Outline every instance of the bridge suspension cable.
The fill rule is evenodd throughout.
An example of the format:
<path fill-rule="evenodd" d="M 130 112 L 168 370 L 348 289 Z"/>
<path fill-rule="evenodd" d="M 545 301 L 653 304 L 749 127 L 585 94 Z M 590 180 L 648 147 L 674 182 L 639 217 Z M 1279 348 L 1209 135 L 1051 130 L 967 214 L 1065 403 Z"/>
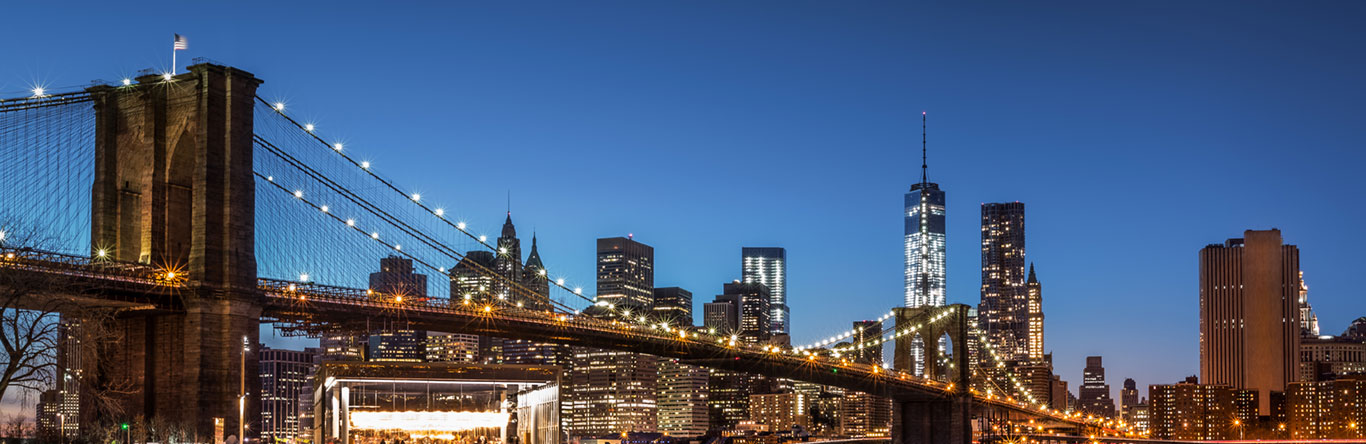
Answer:
<path fill-rule="evenodd" d="M 438 254 L 454 261 L 461 261 L 465 256 L 426 233 L 372 203 L 281 149 L 258 135 L 255 139 L 255 143 L 266 151 L 315 182 L 366 212 L 434 250 Z M 273 176 L 257 171 L 257 176 L 281 191 L 293 194 L 294 198 L 327 215 L 336 222 L 343 223 L 354 231 L 366 235 L 365 230 L 360 227 L 354 219 L 344 219 L 326 205 L 306 200 L 301 189 L 292 191 L 277 182 Z M 456 278 L 444 267 L 439 267 L 408 252 L 402 250 L 401 244 L 387 242 L 380 240 L 378 231 L 371 231 L 368 237 L 392 249 L 396 253 L 412 259 L 416 262 L 450 279 Z M 531 290 L 516 282 L 506 282 L 510 290 L 521 296 L 534 300 L 541 299 L 552 305 L 560 305 L 567 309 L 569 307 Z M 502 275 L 475 262 L 468 262 L 491 279 L 507 281 Z"/>
<path fill-rule="evenodd" d="M 29 247 L 68 254 L 91 255 L 90 235 L 91 185 L 94 179 L 94 111 L 88 104 L 92 99 L 89 94 L 82 91 L 57 94 L 41 94 L 30 97 L 0 100 L 0 245 Z"/>
<path fill-rule="evenodd" d="M 258 103 L 268 108 L 271 113 L 278 116 L 326 151 L 336 155 L 368 177 L 379 182 L 383 187 L 395 193 L 427 214 L 434 217 L 440 223 L 459 232 L 488 250 L 502 254 L 499 248 L 489 243 L 486 237 L 475 235 L 464 222 L 454 222 L 446 216 L 446 212 L 443 208 L 429 206 L 422 201 L 420 193 L 404 191 L 392 181 L 376 173 L 369 162 L 357 159 L 346 152 L 341 142 L 329 142 L 318 136 L 316 126 L 298 121 L 284 112 L 284 104 L 280 102 L 271 102 L 257 95 Z M 582 297 L 582 288 L 572 288 L 564 283 L 564 278 L 550 279 L 547 273 L 548 284 Z"/>
<path fill-rule="evenodd" d="M 438 267 L 423 259 L 402 250 L 400 244 L 390 243 L 372 234 L 367 234 L 365 229 L 357 225 L 353 219 L 344 219 L 332 212 L 325 206 L 310 200 L 297 191 L 292 192 L 287 188 L 277 183 L 272 177 L 256 172 L 257 177 L 264 180 L 278 190 L 286 193 L 290 193 L 299 201 L 325 214 L 336 222 L 341 223 L 363 236 L 370 237 L 373 241 L 392 249 L 399 255 L 406 257 L 427 268 L 449 278 L 454 278 L 444 267 Z M 557 301 L 546 298 L 546 302 L 553 306 L 558 306 L 569 312 L 574 309 Z M 499 276 L 497 273 L 481 266 L 482 271 L 493 277 Z M 524 296 L 541 296 L 529 290 L 525 289 Z"/>

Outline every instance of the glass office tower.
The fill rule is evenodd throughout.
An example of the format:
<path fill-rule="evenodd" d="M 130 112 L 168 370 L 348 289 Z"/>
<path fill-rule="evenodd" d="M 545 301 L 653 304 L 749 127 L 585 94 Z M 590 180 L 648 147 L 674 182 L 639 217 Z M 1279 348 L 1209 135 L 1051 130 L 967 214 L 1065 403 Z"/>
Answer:
<path fill-rule="evenodd" d="M 790 333 L 789 309 L 786 303 L 786 270 L 785 249 L 780 247 L 742 247 L 742 280 L 746 283 L 758 283 L 766 285 L 770 292 L 770 299 L 769 304 L 770 310 L 771 334 L 786 334 Z"/>
<path fill-rule="evenodd" d="M 935 183 L 923 182 L 912 186 L 910 192 L 905 195 L 905 303 L 906 307 L 939 306 L 945 305 L 946 285 L 946 263 L 945 194 Z"/>

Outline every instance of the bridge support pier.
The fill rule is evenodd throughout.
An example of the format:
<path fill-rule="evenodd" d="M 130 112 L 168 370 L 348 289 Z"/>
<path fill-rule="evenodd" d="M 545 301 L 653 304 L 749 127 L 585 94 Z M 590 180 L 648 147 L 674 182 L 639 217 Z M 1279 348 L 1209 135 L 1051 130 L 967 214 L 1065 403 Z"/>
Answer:
<path fill-rule="evenodd" d="M 199 443 L 214 440 L 216 418 L 221 418 L 224 436 L 238 435 L 239 415 L 246 417 L 247 437 L 258 436 L 260 417 L 258 343 L 261 297 L 257 290 L 254 233 L 253 116 L 259 79 L 242 70 L 210 64 L 190 65 L 189 72 L 170 78 L 154 75 L 138 77 L 136 84 L 119 87 L 101 86 L 90 88 L 95 110 L 95 175 L 92 190 L 92 246 L 111 260 L 146 263 L 163 269 L 168 281 L 179 281 L 188 287 L 179 294 L 155 300 L 157 310 L 141 316 L 119 319 L 114 327 L 123 337 L 99 346 L 104 351 L 86 374 L 125 394 L 116 403 L 124 407 L 122 414 L 104 412 L 98 420 L 117 423 L 139 418 L 165 420 L 198 434 Z"/>
<path fill-rule="evenodd" d="M 970 443 L 972 439 L 971 417 L 972 411 L 972 398 L 956 395 L 936 400 L 896 401 L 893 406 L 893 417 L 891 435 L 893 444 L 913 444 Z"/>
<path fill-rule="evenodd" d="M 899 307 L 894 309 L 897 331 L 914 331 L 923 338 L 924 353 L 919 363 L 927 378 L 943 380 L 951 383 L 952 390 L 940 397 L 925 399 L 893 399 L 892 444 L 971 443 L 973 398 L 969 390 L 971 380 L 967 349 L 969 305 L 953 304 L 945 307 Z M 911 372 L 917 365 L 916 358 L 912 352 L 912 335 L 898 337 L 894 349 L 894 368 Z M 948 336 L 951 352 L 940 362 L 939 338 Z M 942 316 L 938 322 L 926 322 L 937 314 Z"/>
<path fill-rule="evenodd" d="M 120 319 L 116 325 L 118 341 L 101 347 L 102 371 L 97 377 L 129 392 L 115 401 L 124 409 L 122 413 L 103 418 L 91 418 L 115 423 L 154 418 L 199 433 L 199 442 L 211 442 L 216 418 L 222 418 L 225 436 L 236 435 L 239 415 L 245 416 L 249 438 L 259 431 L 259 376 L 258 354 L 260 304 L 225 299 L 202 299 L 191 303 L 181 312 Z M 247 395 L 245 412 L 239 412 L 239 399 L 244 384 Z"/>

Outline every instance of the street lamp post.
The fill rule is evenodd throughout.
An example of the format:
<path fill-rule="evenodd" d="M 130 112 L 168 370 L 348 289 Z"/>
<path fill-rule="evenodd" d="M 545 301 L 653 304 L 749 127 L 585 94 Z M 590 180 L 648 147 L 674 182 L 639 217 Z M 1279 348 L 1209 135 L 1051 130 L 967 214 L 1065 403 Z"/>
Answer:
<path fill-rule="evenodd" d="M 238 435 L 239 443 L 245 443 L 245 404 L 246 400 L 245 383 L 245 377 L 246 373 L 245 360 L 248 350 L 249 352 L 248 338 L 244 335 L 242 341 L 243 346 L 242 349 L 240 370 L 239 405 L 239 431 Z"/>

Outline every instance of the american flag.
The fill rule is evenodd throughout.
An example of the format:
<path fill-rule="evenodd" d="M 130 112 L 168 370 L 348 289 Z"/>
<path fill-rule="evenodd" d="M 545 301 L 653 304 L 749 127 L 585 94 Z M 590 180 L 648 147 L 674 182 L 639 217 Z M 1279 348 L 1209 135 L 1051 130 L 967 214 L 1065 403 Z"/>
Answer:
<path fill-rule="evenodd" d="M 174 50 L 184 50 L 188 49 L 188 42 L 186 38 L 178 34 L 174 34 Z"/>

